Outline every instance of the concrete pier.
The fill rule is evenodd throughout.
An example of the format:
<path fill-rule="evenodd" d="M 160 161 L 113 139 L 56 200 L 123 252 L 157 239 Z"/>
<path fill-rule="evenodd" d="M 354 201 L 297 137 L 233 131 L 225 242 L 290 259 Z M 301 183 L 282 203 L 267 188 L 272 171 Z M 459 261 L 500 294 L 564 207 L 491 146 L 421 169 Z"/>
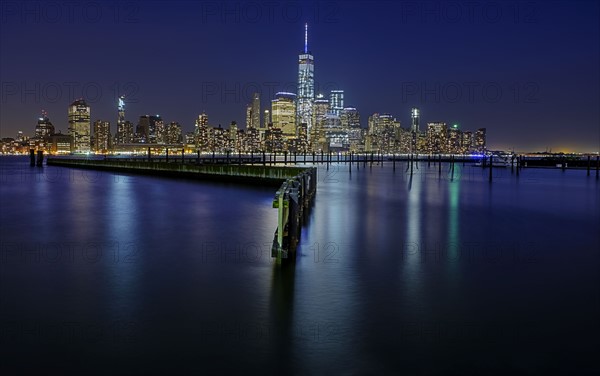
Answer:
<path fill-rule="evenodd" d="M 279 186 L 282 180 L 292 178 L 303 172 L 305 168 L 296 167 L 226 164 L 216 164 L 198 165 L 194 163 L 167 163 L 154 160 L 150 161 L 144 160 L 114 160 L 47 158 L 47 165 L 130 173 L 207 180 Z"/>

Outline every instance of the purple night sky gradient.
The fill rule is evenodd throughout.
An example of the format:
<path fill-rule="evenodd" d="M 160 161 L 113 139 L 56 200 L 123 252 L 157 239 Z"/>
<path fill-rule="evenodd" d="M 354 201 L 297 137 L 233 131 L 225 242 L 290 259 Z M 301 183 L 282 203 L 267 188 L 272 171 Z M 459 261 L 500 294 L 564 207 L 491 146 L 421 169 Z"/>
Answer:
<path fill-rule="evenodd" d="M 32 136 L 41 109 L 45 109 L 58 131 L 67 132 L 67 107 L 74 98 L 85 97 L 91 106 L 92 120 L 110 120 L 113 134 L 116 128 L 118 94 L 127 95 L 126 118 L 136 124 L 141 114 L 160 114 L 165 122 L 178 121 L 185 132 L 191 131 L 197 115 L 206 110 L 210 126 L 227 125 L 233 120 L 245 126 L 245 107 L 253 91 L 260 91 L 263 109 L 267 109 L 274 91 L 295 91 L 297 76 L 297 55 L 303 50 L 304 22 L 309 24 L 309 49 L 314 55 L 317 92 L 333 89 L 345 89 L 346 104 L 358 107 L 363 128 L 372 112 L 390 113 L 409 127 L 411 106 L 421 108 L 421 130 L 429 121 L 445 121 L 467 131 L 487 127 L 488 147 L 524 151 L 542 150 L 596 152 L 600 151 L 600 6 L 597 1 L 483 2 L 394 1 L 252 2 L 191 1 L 47 2 L 3 1 L 0 5 L 0 76 L 1 86 L 0 137 L 14 137 L 19 129 Z"/>

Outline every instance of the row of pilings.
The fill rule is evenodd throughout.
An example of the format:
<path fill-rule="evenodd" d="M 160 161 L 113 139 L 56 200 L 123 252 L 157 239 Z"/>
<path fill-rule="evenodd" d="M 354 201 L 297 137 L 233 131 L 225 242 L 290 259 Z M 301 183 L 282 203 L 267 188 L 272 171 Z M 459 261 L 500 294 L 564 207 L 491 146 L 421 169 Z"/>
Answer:
<path fill-rule="evenodd" d="M 37 159 L 36 156 L 36 152 L 34 149 L 30 149 L 29 153 L 30 165 L 31 166 L 35 166 L 42 167 L 43 165 L 44 155 L 44 151 L 42 150 L 38 150 L 37 153 Z"/>
<path fill-rule="evenodd" d="M 293 259 L 300 238 L 301 228 L 316 192 L 317 182 L 317 168 L 311 167 L 292 178 L 285 180 L 277 191 L 273 200 L 273 208 L 278 209 L 278 219 L 277 228 L 274 235 L 272 250 L 272 255 L 279 263 L 283 259 Z"/>

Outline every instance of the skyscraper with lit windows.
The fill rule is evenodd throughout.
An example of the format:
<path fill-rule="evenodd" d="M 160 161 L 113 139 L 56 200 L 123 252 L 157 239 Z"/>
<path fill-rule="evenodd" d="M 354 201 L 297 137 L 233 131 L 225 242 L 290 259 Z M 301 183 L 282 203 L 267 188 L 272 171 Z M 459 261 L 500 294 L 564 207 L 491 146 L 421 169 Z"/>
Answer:
<path fill-rule="evenodd" d="M 97 153 L 107 153 L 111 148 L 111 141 L 110 122 L 106 121 L 98 120 L 93 123 L 93 136 L 94 134 L 93 143 L 93 151 Z"/>
<path fill-rule="evenodd" d="M 297 124 L 306 123 L 308 132 L 311 130 L 313 117 L 312 117 L 314 97 L 314 58 L 308 49 L 308 27 L 305 23 L 305 36 L 304 51 L 299 56 L 298 84 L 297 101 Z"/>
<path fill-rule="evenodd" d="M 133 123 L 125 120 L 125 96 L 120 96 L 118 100 L 118 118 L 117 123 L 116 144 L 123 144 L 132 143 L 134 140 L 134 134 Z"/>
<path fill-rule="evenodd" d="M 339 116 L 340 116 L 342 111 L 344 108 L 344 91 L 342 90 L 332 90 L 330 93 L 330 98 L 329 103 L 331 112 Z"/>
<path fill-rule="evenodd" d="M 283 136 L 288 138 L 296 136 L 296 94 L 285 92 L 279 92 L 274 96 L 276 97 L 271 103 L 271 120 L 274 128 L 278 128 L 281 129 Z"/>
<path fill-rule="evenodd" d="M 418 108 L 414 107 L 411 110 L 411 131 L 417 133 L 419 133 L 420 129 L 419 128 L 420 112 Z"/>
<path fill-rule="evenodd" d="M 474 146 L 477 152 L 485 152 L 486 150 L 486 128 L 480 128 L 475 132 L 474 139 Z"/>
<path fill-rule="evenodd" d="M 84 99 L 77 99 L 68 107 L 68 120 L 69 124 L 68 133 L 73 139 L 73 152 L 80 153 L 85 153 L 90 152 L 91 146 L 91 140 L 90 135 L 91 131 L 90 114 L 90 108 L 87 104 Z"/>
<path fill-rule="evenodd" d="M 55 128 L 48 117 L 46 111 L 42 109 L 42 116 L 38 120 L 37 124 L 35 128 L 35 136 L 38 138 L 47 138 L 51 136 L 55 133 Z"/>

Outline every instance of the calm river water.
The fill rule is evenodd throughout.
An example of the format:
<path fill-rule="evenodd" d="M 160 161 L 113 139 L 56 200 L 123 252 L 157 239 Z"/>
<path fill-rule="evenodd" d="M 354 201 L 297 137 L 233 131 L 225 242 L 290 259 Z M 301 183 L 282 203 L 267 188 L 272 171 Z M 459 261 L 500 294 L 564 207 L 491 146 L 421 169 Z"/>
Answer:
<path fill-rule="evenodd" d="M 70 169 L 57 167 L 30 168 L 25 157 L 0 157 L 0 373 L 5 374 L 213 374 L 234 373 L 345 374 L 494 374 L 551 373 L 576 374 L 600 372 L 596 355 L 600 344 L 600 181 L 583 171 L 524 169 L 518 177 L 509 170 L 494 169 L 494 182 L 489 184 L 487 170 L 457 163 L 453 176 L 446 163 L 440 176 L 436 166 L 421 162 L 411 175 L 405 163 L 365 166 L 319 166 L 318 191 L 303 231 L 295 262 L 276 264 L 270 253 L 278 213 L 270 206 L 276 189 Z"/>

